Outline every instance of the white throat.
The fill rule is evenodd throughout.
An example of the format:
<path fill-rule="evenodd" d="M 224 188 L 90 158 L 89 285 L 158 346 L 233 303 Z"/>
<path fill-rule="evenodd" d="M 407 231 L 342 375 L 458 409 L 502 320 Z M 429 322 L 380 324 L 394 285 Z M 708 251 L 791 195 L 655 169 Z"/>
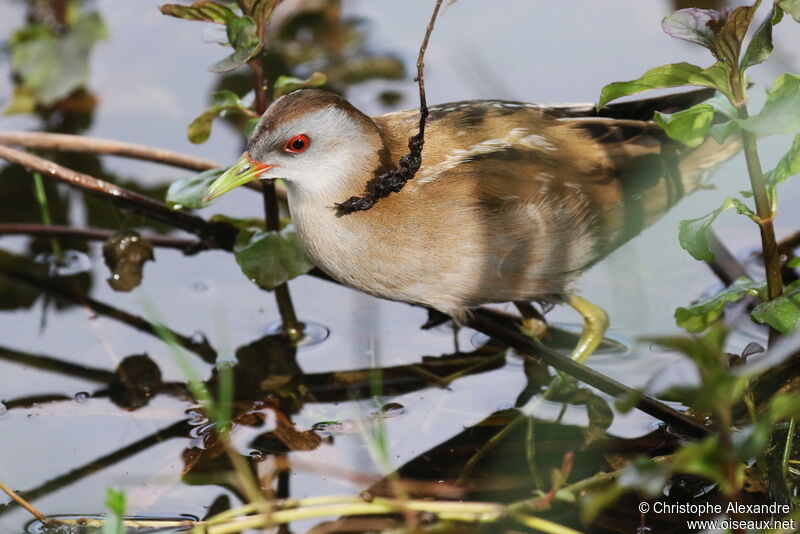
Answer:
<path fill-rule="evenodd" d="M 365 182 L 371 179 L 380 160 L 378 152 L 383 147 L 377 132 L 365 130 L 364 125 L 339 108 L 329 107 L 299 118 L 286 124 L 277 135 L 287 137 L 293 132 L 307 132 L 311 139 L 311 146 L 306 154 L 296 158 L 286 156 L 282 175 L 282 169 L 277 169 L 276 175 L 285 179 L 291 196 L 296 200 L 309 201 L 316 197 L 317 202 L 324 199 L 330 206 L 345 199 L 339 198 L 352 188 L 354 183 Z"/>

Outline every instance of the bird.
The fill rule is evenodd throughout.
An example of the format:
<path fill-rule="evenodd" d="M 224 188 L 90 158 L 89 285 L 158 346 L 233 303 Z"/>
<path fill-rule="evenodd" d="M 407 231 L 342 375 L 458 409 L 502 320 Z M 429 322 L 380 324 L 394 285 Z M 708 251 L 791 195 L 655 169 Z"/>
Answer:
<path fill-rule="evenodd" d="M 684 195 L 702 186 L 712 168 L 739 151 L 734 139 L 722 145 L 711 139 L 692 149 L 668 138 L 652 119 L 655 111 L 673 113 L 711 97 L 709 90 L 697 90 L 608 105 L 598 112 L 593 104 L 540 104 L 503 100 L 469 100 L 428 107 L 420 168 L 402 189 L 381 199 L 370 210 L 345 213 L 339 208 L 343 200 L 371 191 L 379 177 L 396 166 L 420 124 L 420 110 L 412 109 L 369 117 L 338 94 L 320 89 L 301 89 L 278 98 L 261 116 L 240 159 L 210 185 L 204 199 L 206 203 L 249 181 L 281 178 L 285 182 L 292 223 L 311 260 L 323 271 L 340 283 L 381 298 L 429 307 L 449 315 L 458 323 L 467 322 L 471 310 L 484 304 L 515 302 L 530 332 L 541 335 L 532 301 L 569 304 L 583 316 L 583 331 L 571 355 L 581 362 L 600 345 L 609 323 L 606 312 L 577 294 L 576 283 L 582 273 L 664 215 Z"/>

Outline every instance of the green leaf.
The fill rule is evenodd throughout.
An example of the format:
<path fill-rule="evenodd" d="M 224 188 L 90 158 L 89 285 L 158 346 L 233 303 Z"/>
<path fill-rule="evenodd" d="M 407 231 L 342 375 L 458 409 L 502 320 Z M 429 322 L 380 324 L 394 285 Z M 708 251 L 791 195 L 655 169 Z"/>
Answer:
<path fill-rule="evenodd" d="M 88 60 L 91 50 L 96 43 L 107 36 L 107 30 L 99 14 L 89 13 L 81 16 L 73 26 L 58 36 L 41 26 L 28 27 L 16 33 L 11 40 L 11 57 L 12 69 L 22 80 L 25 85 L 35 91 L 37 101 L 42 104 L 48 106 L 65 97 L 87 83 L 89 74 Z"/>
<path fill-rule="evenodd" d="M 714 96 L 703 102 L 703 104 L 707 104 L 713 107 L 716 112 L 729 119 L 738 118 L 739 114 L 738 110 L 737 110 L 726 96 L 720 92 L 716 92 Z"/>
<path fill-rule="evenodd" d="M 657 124 L 664 129 L 668 136 L 690 147 L 697 147 L 705 140 L 709 132 L 716 113 L 715 108 L 708 104 L 702 103 L 673 114 L 656 112 L 654 118 Z"/>
<path fill-rule="evenodd" d="M 600 98 L 597 106 L 598 110 L 611 101 L 626 96 L 653 89 L 684 86 L 701 86 L 714 88 L 726 95 L 730 95 L 729 68 L 725 65 L 719 62 L 706 69 L 695 65 L 683 62 L 656 67 L 647 71 L 639 79 L 623 82 L 615 82 L 607 85 L 602 89 Z"/>
<path fill-rule="evenodd" d="M 765 302 L 757 306 L 751 313 L 751 318 L 757 322 L 768 325 L 784 334 L 788 334 L 794 331 L 800 324 L 800 281 L 796 281 L 785 288 L 784 294 L 771 301 Z"/>
<path fill-rule="evenodd" d="M 753 213 L 740 201 L 728 197 L 718 209 L 702 217 L 694 219 L 684 220 L 679 223 L 679 240 L 681 247 L 688 251 L 696 260 L 711 262 L 715 259 L 710 249 L 708 238 L 711 227 L 716 218 L 724 211 L 731 208 L 735 208 L 741 213 L 749 215 Z"/>
<path fill-rule="evenodd" d="M 790 149 L 780 160 L 775 169 L 768 172 L 766 176 L 770 195 L 774 192 L 778 184 L 784 181 L 790 177 L 800 173 L 800 133 L 795 137 Z"/>
<path fill-rule="evenodd" d="M 800 0 L 778 0 L 777 4 L 780 8 L 782 10 L 789 14 L 795 21 L 800 22 Z"/>
<path fill-rule="evenodd" d="M 205 206 L 201 200 L 210 186 L 227 169 L 223 168 L 209 170 L 182 178 L 172 183 L 169 187 L 166 194 L 166 202 L 169 207 L 176 210 L 187 208 L 190 209 L 198 209 Z"/>
<path fill-rule="evenodd" d="M 675 312 L 675 317 L 677 325 L 693 333 L 702 332 L 723 315 L 725 306 L 729 303 L 737 302 L 747 295 L 758 296 L 762 294 L 765 286 L 764 282 L 754 282 L 746 278 L 740 278 L 732 283 L 729 287 L 719 293 L 688 308 L 678 307 Z"/>
<path fill-rule="evenodd" d="M 318 87 L 324 85 L 327 81 L 326 75 L 320 72 L 314 72 L 310 77 L 304 80 L 298 78 L 287 76 L 282 76 L 278 77 L 274 84 L 274 90 L 276 98 L 301 88 L 314 87 Z"/>
<path fill-rule="evenodd" d="M 743 428 L 740 432 L 733 433 L 732 440 L 738 458 L 743 461 L 755 457 L 764 452 L 769 444 L 769 439 L 775 424 L 789 417 L 796 417 L 800 410 L 800 395 L 789 393 L 780 393 L 773 396 L 769 401 L 767 407 L 759 416 L 758 420 L 753 424 Z"/>
<path fill-rule="evenodd" d="M 251 117 L 256 114 L 242 103 L 236 94 L 227 90 L 215 92 L 212 98 L 212 106 L 210 107 L 200 115 L 189 125 L 187 132 L 188 139 L 193 143 L 202 143 L 208 140 L 211 132 L 213 121 L 218 117 L 223 116 L 229 113 L 237 113 Z"/>
<path fill-rule="evenodd" d="M 746 119 L 737 119 L 733 121 L 738 127 L 749 131 L 761 136 L 784 134 L 795 134 L 800 128 L 800 76 L 788 73 L 784 73 L 778 77 L 768 93 L 767 101 L 759 113 Z"/>
<path fill-rule="evenodd" d="M 709 9 L 689 8 L 680 10 L 664 18 L 661 26 L 670 36 L 698 44 L 710 50 L 717 60 L 728 65 L 738 65 L 743 42 L 756 10 L 757 5 L 719 11 Z M 755 33 L 744 59 L 741 63 L 743 68 L 764 61 L 772 49 L 771 34 L 774 17 L 772 12 L 766 22 L 766 26 L 762 25 Z"/>
<path fill-rule="evenodd" d="M 727 333 L 723 327 L 716 325 L 705 334 L 699 337 L 695 336 L 662 336 L 648 337 L 643 339 L 659 346 L 685 355 L 690 358 L 706 377 L 721 375 L 728 375 L 727 359 L 723 357 L 723 348 Z"/>
<path fill-rule="evenodd" d="M 3 114 L 7 115 L 29 113 L 35 110 L 37 101 L 36 98 L 36 90 L 24 83 L 15 85 L 11 100 L 6 108 L 4 109 Z"/>
<path fill-rule="evenodd" d="M 796 417 L 800 411 L 800 396 L 796 393 L 780 393 L 773 396 L 769 401 L 768 406 L 763 415 L 764 419 L 770 423 L 773 424 L 789 417 Z"/>
<path fill-rule="evenodd" d="M 235 13 L 226 6 L 210 0 L 201 0 L 188 6 L 177 4 L 166 4 L 159 7 L 163 14 L 187 20 L 203 21 L 217 23 L 226 24 L 237 17 Z"/>
<path fill-rule="evenodd" d="M 741 461 L 745 461 L 751 458 L 755 457 L 764 452 L 768 444 L 772 428 L 771 422 L 764 420 L 759 420 L 756 424 L 748 425 L 732 435 L 732 444 L 737 458 Z"/>
<path fill-rule="evenodd" d="M 127 505 L 127 501 L 125 493 L 111 488 L 107 488 L 106 493 L 107 497 L 105 503 L 108 508 L 110 513 L 106 518 L 103 525 L 103 534 L 125 534 L 127 530 L 124 524 L 124 517 Z"/>
<path fill-rule="evenodd" d="M 722 123 L 714 124 L 710 129 L 710 134 L 719 144 L 723 144 L 728 137 L 734 133 L 740 131 L 741 127 L 738 120 L 730 120 Z"/>
<path fill-rule="evenodd" d="M 790 268 L 795 268 L 800 267 L 800 257 L 796 257 L 787 262 L 786 266 Z"/>
<path fill-rule="evenodd" d="M 723 350 L 728 332 L 721 324 L 713 324 L 703 336 L 688 337 L 684 336 L 647 338 L 647 340 L 665 348 L 679 352 L 690 358 L 697 368 L 701 379 L 701 383 L 674 387 L 666 393 L 666 398 L 680 401 L 690 407 L 695 413 L 712 415 L 727 412 L 745 393 L 750 377 L 746 375 L 734 375 L 729 368 L 727 355 Z"/>
<path fill-rule="evenodd" d="M 255 117 L 247 120 L 244 125 L 243 130 L 243 134 L 246 139 L 249 139 L 252 135 L 258 123 L 259 118 Z"/>
<path fill-rule="evenodd" d="M 712 436 L 700 442 L 687 444 L 680 448 L 673 457 L 673 470 L 679 472 L 701 476 L 712 480 L 718 483 L 723 493 L 730 495 L 740 487 L 744 477 L 744 463 L 736 463 L 735 481 L 731 481 L 728 472 L 728 462 L 726 456 L 717 436 Z"/>
<path fill-rule="evenodd" d="M 781 16 L 776 14 L 776 10 L 773 4 L 768 16 L 756 30 L 741 60 L 740 68 L 744 70 L 751 66 L 763 63 L 769 56 L 772 52 L 773 48 L 772 31 L 773 26 L 780 21 Z"/>
<path fill-rule="evenodd" d="M 668 15 L 662 19 L 662 29 L 672 37 L 698 44 L 712 51 L 715 45 L 715 34 L 711 26 L 719 24 L 725 15 L 715 10 L 695 8 L 685 8 Z"/>
<path fill-rule="evenodd" d="M 239 232 L 234 248 L 234 252 L 237 262 L 244 273 L 251 281 L 265 289 L 271 290 L 293 278 L 306 273 L 313 269 L 314 265 L 308 257 L 302 244 L 291 225 L 279 232 L 259 230 L 243 230 Z"/>
<path fill-rule="evenodd" d="M 655 496 L 661 494 L 669 479 L 670 475 L 670 466 L 655 461 L 651 459 L 637 458 L 630 464 L 622 469 L 617 481 L 620 487 L 637 490 L 649 496 Z"/>
<path fill-rule="evenodd" d="M 748 29 L 756 10 L 754 6 L 742 6 L 727 12 L 721 26 L 715 30 L 716 35 L 713 53 L 717 59 L 730 65 L 735 65 L 740 64 L 740 57 L 742 45 Z"/>
<path fill-rule="evenodd" d="M 235 50 L 232 54 L 212 65 L 208 68 L 211 72 L 220 73 L 231 71 L 242 65 L 251 59 L 261 51 L 262 47 L 262 42 L 258 32 L 258 26 L 252 17 L 248 16 L 241 16 L 228 21 L 226 25 L 228 40 L 230 44 Z"/>

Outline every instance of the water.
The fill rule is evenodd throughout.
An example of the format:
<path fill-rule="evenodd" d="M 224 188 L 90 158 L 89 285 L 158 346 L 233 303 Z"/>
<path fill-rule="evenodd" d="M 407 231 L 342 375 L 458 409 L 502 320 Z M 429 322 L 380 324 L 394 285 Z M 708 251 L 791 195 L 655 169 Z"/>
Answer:
<path fill-rule="evenodd" d="M 401 304 L 382 301 L 309 276 L 290 283 L 299 317 L 325 327 L 324 341 L 294 351 L 264 334 L 278 316 L 272 295 L 255 289 L 226 252 L 210 251 L 189 258 L 174 249 L 156 249 L 156 262 L 147 264 L 143 284 L 129 295 L 110 290 L 98 243 L 80 250 L 90 271 L 62 273 L 69 282 L 82 284 L 92 299 L 142 317 L 141 295 L 152 299 L 171 329 L 198 344 L 237 348 L 237 391 L 270 386 L 259 408 L 237 423 L 234 438 L 238 449 L 255 463 L 272 454 L 286 455 L 291 462 L 289 495 L 294 498 L 358 492 L 386 473 L 366 452 L 379 427 L 393 466 L 407 466 L 408 476 L 446 482 L 453 479 L 445 467 L 491 437 L 483 420 L 514 406 L 528 383 L 520 363 L 510 355 L 492 367 L 439 384 L 415 367 L 424 357 L 456 353 L 451 329 L 421 331 L 426 312 Z M 0 353 L 51 358 L 64 365 L 32 365 L 32 359 L 0 361 L 0 424 L 3 428 L 0 461 L 3 481 L 29 495 L 45 514 L 103 514 L 106 486 L 123 487 L 128 493 L 131 514 L 165 517 L 187 514 L 203 516 L 211 502 L 224 497 L 237 504 L 237 496 L 225 487 L 202 482 L 201 473 L 213 472 L 217 444 L 209 437 L 213 424 L 186 399 L 185 375 L 161 340 L 113 314 L 93 311 L 78 302 L 68 306 L 36 292 L 18 294 L 20 305 L 0 311 Z M 653 65 L 685 60 L 708 64 L 703 51 L 661 35 L 657 22 L 671 8 L 669 2 L 575 1 L 567 11 L 561 3 L 508 0 L 498 3 L 460 1 L 443 11 L 426 57 L 428 100 L 430 104 L 474 98 L 504 98 L 543 102 L 594 101 L 604 83 L 634 78 Z M 238 135 L 227 125 L 216 124 L 209 143 L 194 146 L 185 139 L 186 125 L 205 108 L 217 78 L 205 70 L 222 49 L 202 41 L 202 25 L 162 17 L 153 2 L 124 3 L 102 0 L 95 3 L 109 26 L 110 38 L 97 46 L 91 62 L 90 87 L 100 101 L 87 134 L 153 145 L 231 164 L 242 151 Z M 678 247 L 677 221 L 703 214 L 747 185 L 740 156 L 718 169 L 714 189 L 693 194 L 650 229 L 588 272 L 579 283 L 580 294 L 608 310 L 615 335 L 627 349 L 590 360 L 592 367 L 632 386 L 656 391 L 694 378 L 694 371 L 679 358 L 633 341 L 641 335 L 677 332 L 671 313 L 717 283 L 714 275 Z M 369 47 L 398 55 L 411 72 L 431 2 L 382 2 L 345 0 L 344 15 L 365 18 Z M 145 354 L 156 362 L 161 375 L 152 387 L 159 393 L 136 410 L 121 409 L 103 394 L 124 357 Z M 153 195 L 187 172 L 153 164 L 102 157 L 102 169 L 128 186 L 134 182 Z M 86 202 L 62 189 L 64 219 L 77 226 L 100 221 L 115 229 L 141 221 L 135 216 L 118 214 L 104 203 Z M 404 81 L 376 81 L 351 87 L 347 97 L 368 114 L 389 111 L 375 96 L 386 89 L 402 94 L 401 108 L 416 106 L 416 88 L 408 75 Z M 750 251 L 759 241 L 751 222 L 725 213 L 716 227 L 722 240 L 736 253 Z M 757 85 L 800 63 L 789 43 L 797 42 L 798 30 L 786 24 L 778 30 L 778 66 L 752 71 Z M 199 214 L 261 216 L 261 198 L 240 189 Z M 634 437 L 652 431 L 654 419 L 636 411 L 617 417 L 608 432 L 619 437 Z M 0 532 L 22 533 L 30 518 L 0 495 Z M 788 207 L 800 191 L 791 181 L 782 192 L 778 237 L 792 233 L 799 219 Z M 24 17 L 21 3 L 0 4 L 0 33 L 5 39 Z M 370 405 L 372 361 L 384 368 L 384 413 Z M 0 130 L 39 128 L 37 118 L 0 117 Z M 0 248 L 15 254 L 29 254 L 28 238 L 2 236 Z M 189 354 L 190 365 L 202 379 L 214 379 L 213 361 Z M 558 307 L 547 318 L 568 327 L 580 321 L 570 309 Z M 1 56 L 0 104 L 11 95 L 7 56 Z M 765 160 L 772 160 L 789 145 L 784 138 L 764 141 Z M 519 474 L 509 453 L 490 464 L 500 473 Z M 314 425 L 334 421 L 354 424 L 329 430 L 320 442 Z M 474 332 L 463 330 L 456 336 L 461 351 L 472 351 Z M 585 411 L 569 409 L 564 423 L 586 425 Z M 550 445 L 562 454 L 573 426 Z M 558 410 L 544 405 L 541 417 L 554 417 Z M 562 458 L 554 452 L 545 458 L 557 467 Z M 222 312 L 228 317 L 224 333 L 217 326 Z M 22 203 L 28 193 L 27 184 L 15 193 Z M 182 475 L 185 469 L 198 475 L 200 483 Z M 5 197 L 0 203 L 4 211 L 16 201 Z M 454 365 L 443 357 L 430 365 Z"/>

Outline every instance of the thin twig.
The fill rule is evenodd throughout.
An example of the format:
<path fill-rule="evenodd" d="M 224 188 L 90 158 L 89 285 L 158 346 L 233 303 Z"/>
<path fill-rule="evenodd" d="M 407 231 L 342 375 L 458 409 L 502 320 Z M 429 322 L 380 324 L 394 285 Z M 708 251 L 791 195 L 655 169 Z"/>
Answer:
<path fill-rule="evenodd" d="M 105 241 L 118 232 L 113 230 L 73 227 L 61 225 L 51 225 L 20 223 L 14 223 L 4 224 L 0 223 L 0 235 L 37 235 L 49 237 L 70 237 L 98 241 Z M 196 250 L 201 246 L 201 242 L 196 239 L 184 238 L 172 236 L 164 236 L 152 235 L 142 235 L 141 238 L 152 243 L 155 247 Z"/>
<path fill-rule="evenodd" d="M 231 251 L 236 234 L 236 229 L 227 224 L 211 223 L 200 217 L 184 211 L 170 209 L 167 205 L 154 199 L 77 171 L 64 167 L 53 162 L 0 144 L 0 158 L 32 170 L 40 172 L 45 176 L 60 181 L 115 204 L 121 208 L 140 213 L 152 219 L 189 232 L 201 237 L 208 248 L 221 248 Z"/>
<path fill-rule="evenodd" d="M 0 143 L 21 147 L 46 150 L 84 153 L 115 156 L 153 162 L 194 171 L 203 171 L 221 167 L 223 166 L 213 161 L 155 147 L 101 138 L 44 132 L 0 131 Z M 261 190 L 259 182 L 255 181 L 245 185 L 256 190 Z M 279 189 L 279 195 L 285 196 L 285 191 Z"/>
<path fill-rule="evenodd" d="M 40 512 L 34 507 L 5 484 L 0 481 L 0 489 L 21 506 L 35 517 L 42 523 L 48 523 L 49 519 Z"/>
<path fill-rule="evenodd" d="M 0 131 L 0 143 L 23 147 L 47 150 L 114 155 L 129 158 L 150 161 L 190 170 L 203 171 L 223 166 L 212 161 L 154 147 L 100 138 L 80 136 L 76 135 L 35 132 Z"/>
<path fill-rule="evenodd" d="M 427 27 L 425 35 L 419 49 L 416 80 L 419 88 L 420 110 L 419 130 L 417 134 L 409 138 L 408 146 L 409 152 L 400 158 L 397 169 L 392 169 L 382 175 L 377 179 L 372 192 L 368 192 L 360 196 L 354 196 L 341 203 L 336 204 L 340 213 L 347 214 L 357 211 L 365 211 L 370 209 L 381 199 L 393 192 L 399 192 L 409 180 L 413 178 L 421 166 L 426 122 L 428 115 L 425 90 L 424 75 L 424 56 L 443 0 L 436 0 L 435 7 Z"/>

